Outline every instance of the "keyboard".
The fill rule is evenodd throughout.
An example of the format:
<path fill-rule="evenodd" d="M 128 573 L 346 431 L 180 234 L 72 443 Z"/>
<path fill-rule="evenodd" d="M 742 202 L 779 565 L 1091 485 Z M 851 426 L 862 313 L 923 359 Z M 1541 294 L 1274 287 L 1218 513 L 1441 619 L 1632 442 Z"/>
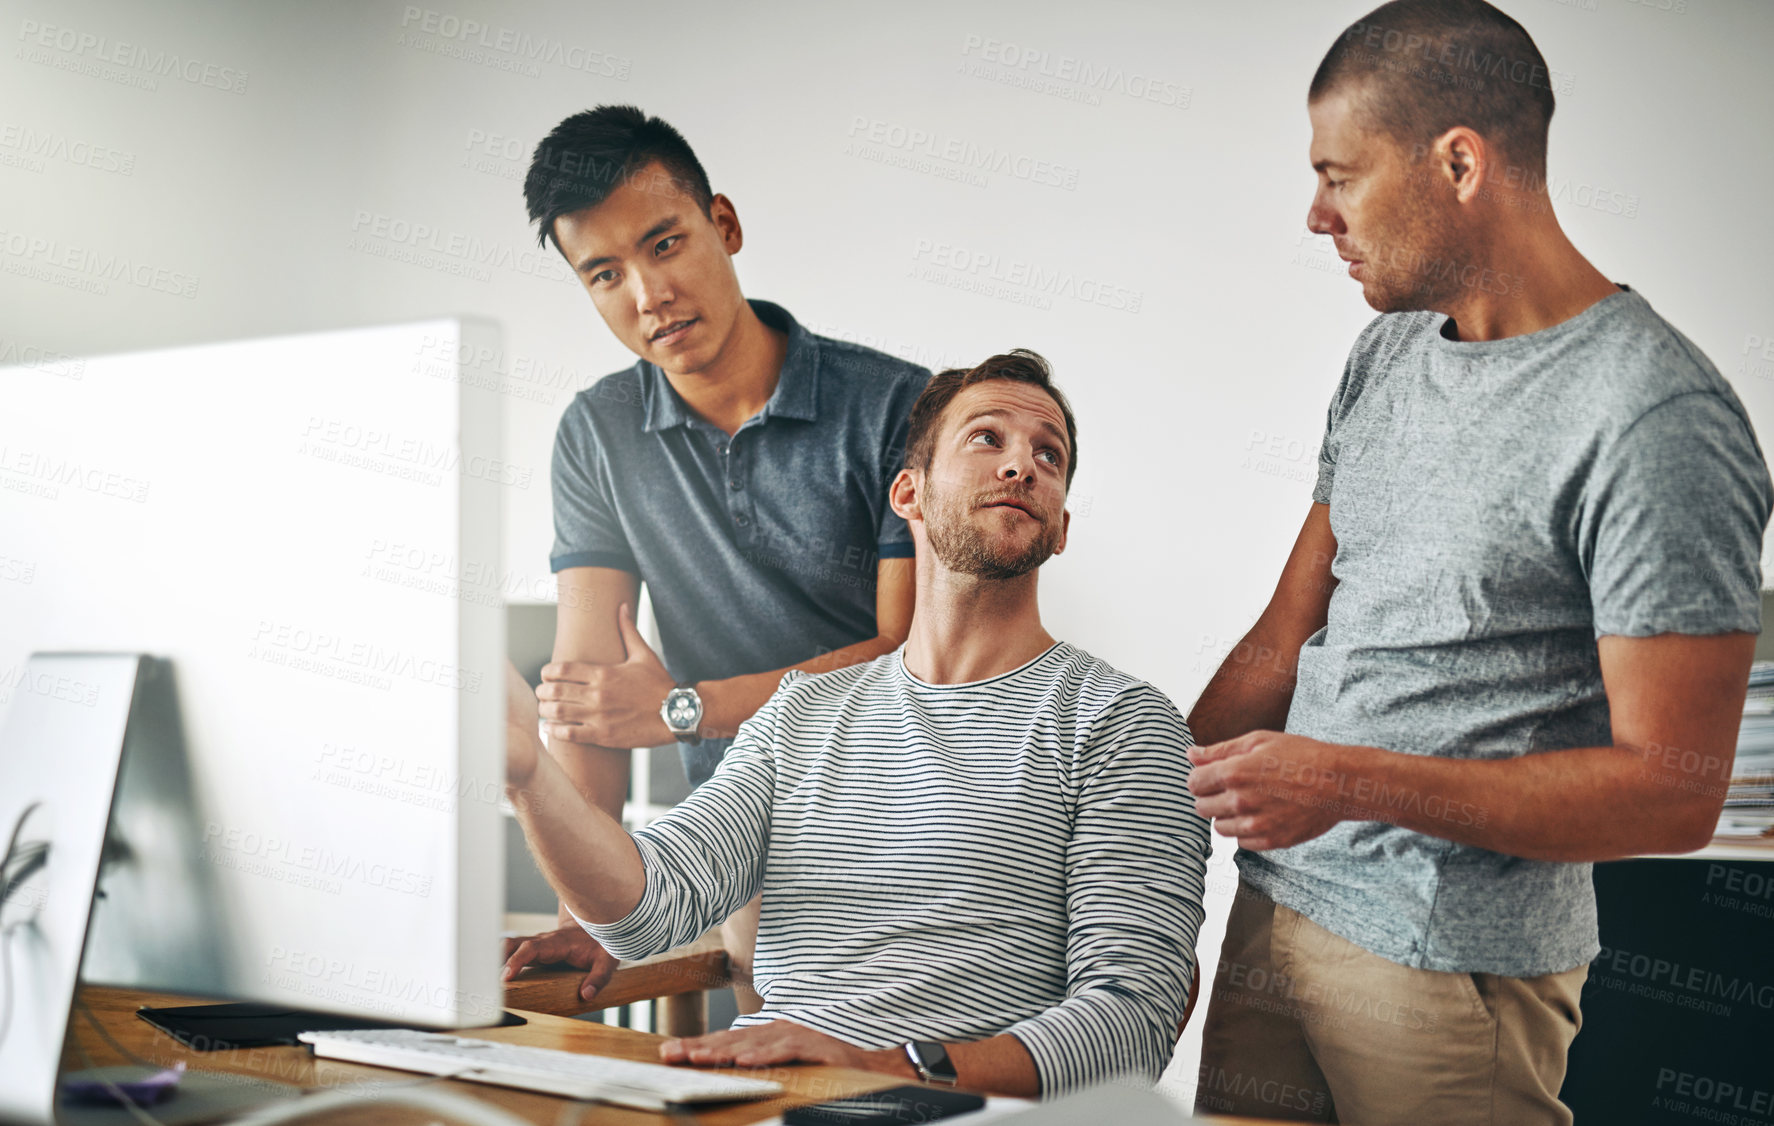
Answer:
<path fill-rule="evenodd" d="M 604 1101 L 643 1110 L 662 1111 L 673 1105 L 762 1098 L 782 1093 L 783 1087 L 775 1082 L 606 1057 L 415 1030 L 348 1030 L 302 1032 L 297 1039 L 308 1044 L 316 1056 L 486 1083 L 573 1098 Z"/>

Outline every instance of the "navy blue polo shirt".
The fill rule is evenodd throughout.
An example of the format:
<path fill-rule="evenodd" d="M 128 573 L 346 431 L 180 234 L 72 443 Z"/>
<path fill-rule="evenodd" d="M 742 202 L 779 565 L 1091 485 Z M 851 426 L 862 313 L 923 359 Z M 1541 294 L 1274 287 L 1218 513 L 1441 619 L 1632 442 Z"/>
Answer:
<path fill-rule="evenodd" d="M 780 305 L 750 299 L 757 317 L 789 337 L 778 383 L 766 405 L 731 436 L 693 414 L 658 367 L 642 359 L 576 395 L 560 420 L 552 460 L 554 539 L 551 570 L 594 565 L 633 572 L 648 586 L 659 627 L 662 659 L 677 681 L 719 679 L 786 667 L 876 636 L 876 576 L 879 559 L 913 556 L 910 530 L 888 505 L 888 486 L 903 464 L 910 409 L 932 374 L 927 369 L 871 349 L 809 333 Z M 683 748 L 693 784 L 712 771 L 726 741 L 705 741 L 702 748 Z"/>

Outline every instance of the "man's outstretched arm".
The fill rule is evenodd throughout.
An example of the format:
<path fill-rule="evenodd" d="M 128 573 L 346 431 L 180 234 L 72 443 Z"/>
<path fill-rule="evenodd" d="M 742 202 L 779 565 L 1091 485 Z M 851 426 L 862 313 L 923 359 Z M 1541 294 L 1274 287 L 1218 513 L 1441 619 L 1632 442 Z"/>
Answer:
<path fill-rule="evenodd" d="M 617 607 L 635 599 L 639 584 L 635 574 L 614 568 L 585 566 L 563 569 L 559 574 L 559 597 L 553 661 L 622 661 L 623 651 L 617 625 Z M 567 963 L 587 971 L 577 991 L 582 1000 L 591 1001 L 616 972 L 617 959 L 596 943 L 562 905 L 558 908 L 556 929 L 539 934 L 506 938 L 504 980 L 512 980 L 524 967 L 541 963 Z M 554 737 L 547 748 L 567 779 L 586 800 L 619 821 L 629 787 L 630 751 L 578 744 Z"/>
<path fill-rule="evenodd" d="M 640 901 L 645 885 L 645 871 L 633 840 L 617 821 L 583 794 L 540 741 L 535 696 L 521 676 L 508 662 L 507 792 L 537 864 L 565 906 L 577 917 L 592 922 L 612 922 L 629 914 Z"/>
<path fill-rule="evenodd" d="M 571 917 L 613 955 L 630 958 L 647 956 L 694 939 L 754 896 L 762 883 L 771 815 L 775 766 L 772 742 L 778 696 L 742 727 L 713 778 L 662 817 L 632 835 L 582 796 L 538 742 L 534 699 L 515 670 L 508 666 L 507 790 L 538 864 Z"/>

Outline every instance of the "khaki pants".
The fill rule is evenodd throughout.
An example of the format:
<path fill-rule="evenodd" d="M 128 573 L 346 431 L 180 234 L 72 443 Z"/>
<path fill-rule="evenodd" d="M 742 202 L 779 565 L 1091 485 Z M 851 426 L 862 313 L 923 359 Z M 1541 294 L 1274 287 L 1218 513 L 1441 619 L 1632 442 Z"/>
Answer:
<path fill-rule="evenodd" d="M 1196 1103 L 1197 1112 L 1374 1126 L 1397 1123 L 1401 1126 L 1571 1124 L 1573 1114 L 1556 1098 L 1565 1073 L 1567 1051 L 1581 1024 L 1579 1001 L 1588 966 L 1527 979 L 1484 973 L 1439 972 L 1409 968 L 1368 952 L 1241 883 L 1233 906 L 1205 1027 Z"/>

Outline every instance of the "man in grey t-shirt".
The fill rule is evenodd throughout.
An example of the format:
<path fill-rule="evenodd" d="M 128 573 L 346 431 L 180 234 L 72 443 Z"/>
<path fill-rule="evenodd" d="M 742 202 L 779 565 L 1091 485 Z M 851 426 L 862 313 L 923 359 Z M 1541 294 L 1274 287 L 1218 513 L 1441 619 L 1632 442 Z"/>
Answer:
<path fill-rule="evenodd" d="M 1544 62 L 1521 25 L 1479 0 L 1401 0 L 1352 25 L 1325 58 L 1308 94 L 1319 186 L 1307 219 L 1312 231 L 1330 235 L 1378 316 L 1358 338 L 1330 407 L 1312 508 L 1268 608 L 1192 709 L 1198 810 L 1239 843 L 1240 882 L 1207 1021 L 1197 1103 L 1204 1110 L 1363 1123 L 1570 1122 L 1558 1096 L 1588 963 L 1598 950 L 1590 861 L 1696 848 L 1709 839 L 1723 800 L 1759 617 L 1759 556 L 1774 489 L 1743 406 L 1709 361 L 1632 289 L 1612 283 L 1571 246 L 1552 214 L 1544 182 L 1546 126 L 1554 103 Z"/>

